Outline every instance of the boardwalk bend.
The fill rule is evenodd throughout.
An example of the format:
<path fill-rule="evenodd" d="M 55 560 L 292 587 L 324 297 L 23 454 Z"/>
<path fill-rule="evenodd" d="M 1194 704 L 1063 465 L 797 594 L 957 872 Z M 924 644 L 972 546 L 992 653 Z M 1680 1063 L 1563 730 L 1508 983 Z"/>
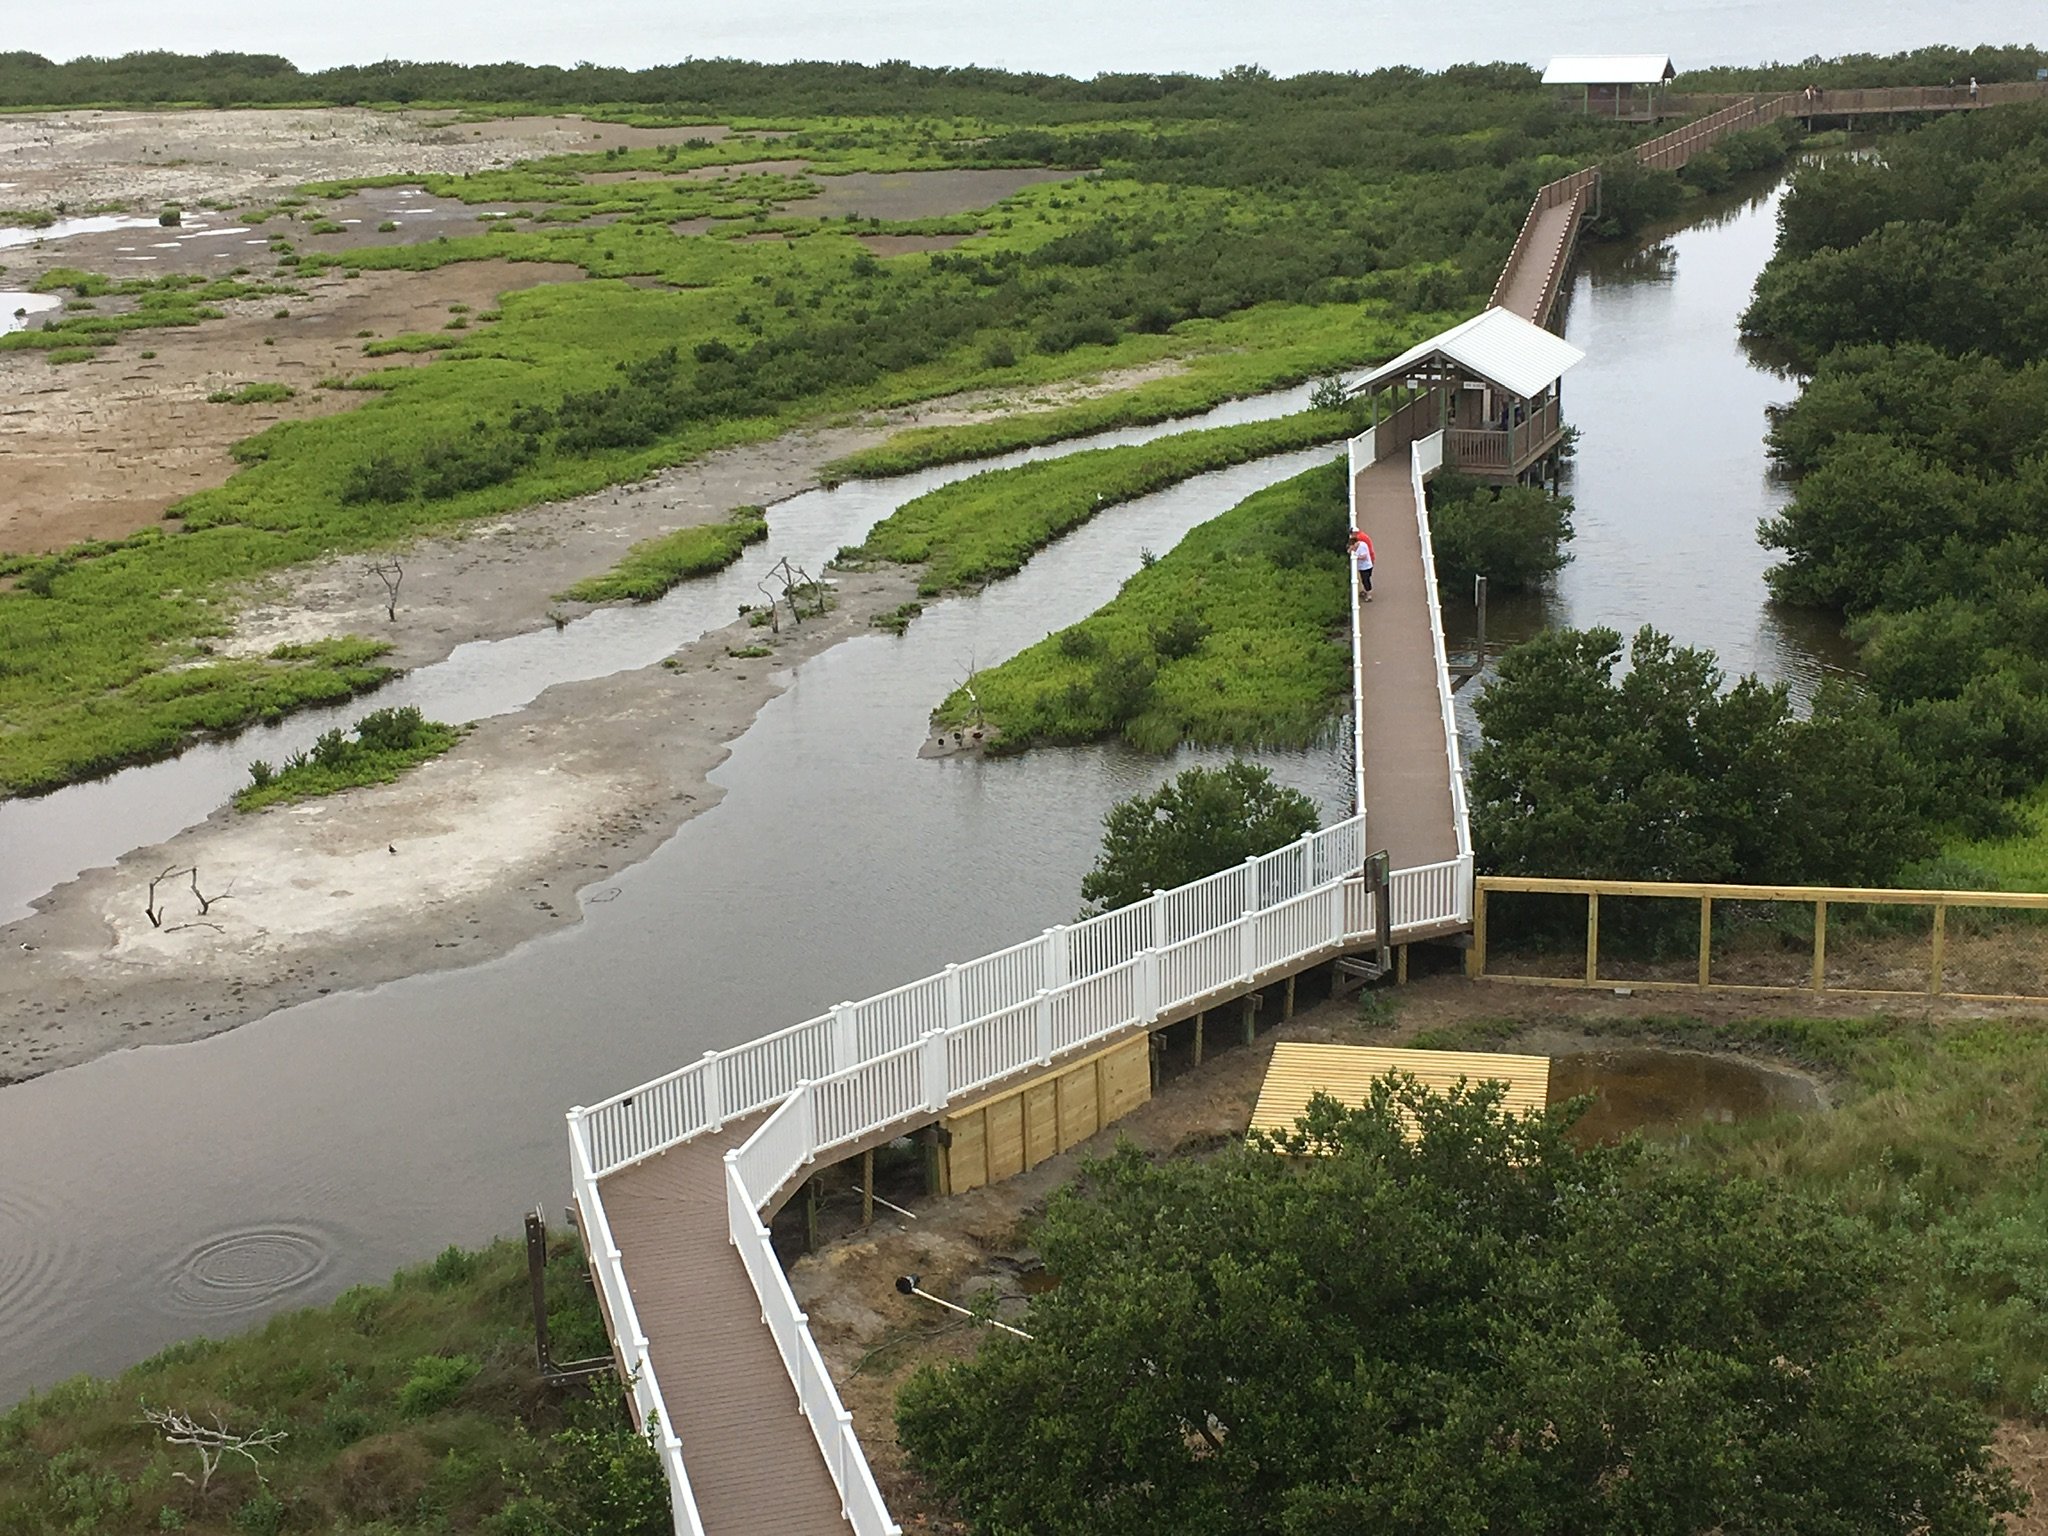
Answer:
<path fill-rule="evenodd" d="M 616 1358 L 665 1468 L 679 1536 L 881 1536 L 898 1530 L 879 1495 L 857 1436 L 771 1246 L 765 1223 L 819 1163 L 859 1154 L 1087 1055 L 1335 958 L 1469 929 L 1473 910 L 1473 857 L 1423 487 L 1441 466 L 1502 483 L 1552 478 L 1562 435 L 1561 378 L 1583 355 L 1549 331 L 1582 221 L 1598 207 L 1598 171 L 1582 171 L 1540 191 L 1486 311 L 1385 364 L 1357 387 L 1372 400 L 1372 425 L 1349 444 L 1353 525 L 1373 536 L 1381 579 L 1370 609 L 1352 599 L 1358 811 L 1348 820 L 1243 865 L 1085 922 L 1057 926 L 1014 946 L 702 1059 L 567 1117 L 575 1204 Z M 1643 164 L 1674 169 L 1721 135 L 1783 117 L 1939 110 L 1970 104 L 1921 89 L 1740 100 L 1640 147 Z M 2031 87 L 1985 87 L 1981 104 L 2040 94 Z M 1365 873 L 1372 850 L 1391 856 L 1375 877 Z"/>

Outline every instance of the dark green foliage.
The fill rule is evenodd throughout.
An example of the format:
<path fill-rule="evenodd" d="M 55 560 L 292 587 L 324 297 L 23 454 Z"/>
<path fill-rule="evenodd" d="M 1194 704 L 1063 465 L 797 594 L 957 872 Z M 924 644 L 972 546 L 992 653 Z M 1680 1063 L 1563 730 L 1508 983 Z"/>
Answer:
<path fill-rule="evenodd" d="M 1809 369 L 1832 349 L 1864 343 L 1925 343 L 1950 353 L 1980 352 L 2017 365 L 2048 351 L 2048 311 L 2039 298 L 2048 288 L 2048 102 L 1947 117 L 1893 143 L 1882 160 L 1834 157 L 1799 172 L 1783 204 L 1781 247 L 1760 279 L 1743 327 Z"/>
<path fill-rule="evenodd" d="M 1595 234 L 1606 239 L 1627 239 L 1638 233 L 1645 225 L 1674 215 L 1683 203 L 1683 186 L 1675 172 L 1644 167 L 1630 154 L 1602 161 L 1599 191 L 1599 212 L 1590 225 Z"/>
<path fill-rule="evenodd" d="M 321 733 L 312 747 L 293 754 L 279 769 L 259 759 L 250 764 L 252 784 L 235 796 L 236 808 L 249 812 L 270 804 L 324 795 L 360 785 L 393 781 L 404 770 L 448 750 L 462 737 L 459 729 L 425 719 L 416 705 L 373 711 L 356 724 L 353 740 L 338 728 Z"/>
<path fill-rule="evenodd" d="M 479 1362 L 470 1355 L 433 1355 L 420 1357 L 413 1362 L 411 1373 L 398 1392 L 397 1406 L 402 1418 L 416 1419 L 440 1412 L 454 1402 L 480 1369 Z"/>
<path fill-rule="evenodd" d="M 1786 557 L 1770 576 L 1780 598 L 1842 611 L 1850 620 L 1880 712 L 1931 783 L 1924 814 L 1936 824 L 1980 837 L 2011 829 L 2006 803 L 2048 778 L 2048 546 L 2040 521 L 2048 486 L 2048 320 L 2048 108 L 2021 105 L 1937 122 L 1893 144 L 1882 161 L 1834 159 L 1800 172 L 1783 206 L 1781 242 L 1744 323 L 1816 370 L 1797 402 L 1772 423 L 1772 454 L 1800 476 L 1793 499 L 1761 532 Z"/>
<path fill-rule="evenodd" d="M 1647 628 L 1634 639 L 1627 674 L 1616 680 L 1622 641 L 1612 629 L 1553 631 L 1506 654 L 1497 678 L 1475 704 L 1484 735 L 1470 777 L 1474 840 L 1482 869 L 1491 873 L 1595 878 L 1859 886 L 1884 884 L 1904 862 L 1931 853 L 1923 778 L 1868 700 L 1841 686 L 1824 689 L 1807 721 L 1793 715 L 1785 689 L 1745 677 L 1726 690 L 1711 653 L 1683 647 Z"/>
<path fill-rule="evenodd" d="M 1485 575 L 1494 590 L 1506 592 L 1525 590 L 1553 574 L 1571 559 L 1564 546 L 1574 537 L 1571 498 L 1524 485 L 1497 487 L 1460 476 L 1441 473 L 1428 487 L 1431 535 L 1439 584 L 1446 591 L 1469 592 L 1474 576 Z"/>
<path fill-rule="evenodd" d="M 2038 68 L 2048 65 L 2048 53 L 2036 47 L 1983 45 L 1970 48 L 1934 46 L 1887 55 L 1851 54 L 1832 59 L 1811 58 L 1796 62 L 1688 70 L 1678 77 L 1675 87 L 1678 91 L 1798 91 L 1811 84 L 1826 87 L 1926 86 L 1975 78 L 1985 83 L 2034 80 Z"/>
<path fill-rule="evenodd" d="M 1565 1135 L 1568 1116 L 1511 1118 L 1492 1084 L 1442 1097 L 1390 1078 L 1356 1111 L 1318 1098 L 1283 1157 L 1254 1147 L 1154 1164 L 1127 1146 L 1054 1198 L 1034 1242 L 1060 1284 L 1032 1301 L 1027 1341 L 991 1334 L 971 1362 L 922 1370 L 899 1397 L 898 1432 L 918 1467 L 987 1536 L 1350 1536 L 1359 1532 L 1513 1532 L 1539 1536 L 1694 1536 L 1703 1530 L 1988 1536 L 2018 1499 L 1979 1411 L 1901 1360 L 1892 1250 L 1825 1207 L 1757 1181 L 1704 1177 L 1625 1149 L 1578 1152 Z"/>
<path fill-rule="evenodd" d="M 1082 881 L 1082 897 L 1100 909 L 1112 909 L 1144 898 L 1151 892 L 1185 884 L 1291 842 L 1320 825 L 1314 803 L 1301 793 L 1275 784 L 1269 769 L 1238 758 L 1218 769 L 1190 768 L 1156 791 L 1120 802 L 1104 817 L 1104 840 L 1097 864 Z"/>

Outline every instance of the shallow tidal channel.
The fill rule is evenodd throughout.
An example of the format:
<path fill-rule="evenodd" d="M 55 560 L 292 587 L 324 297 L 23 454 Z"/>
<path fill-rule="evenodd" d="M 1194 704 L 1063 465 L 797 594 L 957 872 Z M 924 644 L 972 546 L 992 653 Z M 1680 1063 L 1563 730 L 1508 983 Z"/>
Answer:
<path fill-rule="evenodd" d="M 685 1062 L 1071 918 L 1106 808 L 1204 754 L 1160 761 L 1113 747 L 1040 751 L 1013 761 L 919 760 L 929 710 L 956 682 L 1100 606 L 1140 562 L 1250 493 L 1327 457 L 1321 449 L 1222 471 L 1106 512 L 985 593 L 933 604 L 904 637 L 864 635 L 803 664 L 713 774 L 727 794 L 644 862 L 580 893 L 581 921 L 484 964 L 312 1002 L 199 1043 L 126 1051 L 0 1091 L 1 1404 L 78 1371 L 110 1371 L 191 1333 L 230 1331 L 460 1244 L 510 1230 L 537 1201 L 554 1213 L 566 1190 L 563 1111 Z M 1492 609 L 1487 655 L 1548 623 L 1656 624 L 1803 690 L 1842 657 L 1833 641 L 1769 610 L 1753 525 L 1782 498 L 1762 454 L 1763 406 L 1793 391 L 1740 356 L 1733 321 L 1771 247 L 1775 194 L 1737 199 L 1638 253 L 1591 255 L 1578 277 L 1568 333 L 1590 356 L 1566 383 L 1566 412 L 1584 434 L 1570 484 L 1579 499 L 1577 559 L 1549 595 Z M 771 511 L 772 538 L 730 571 L 647 607 L 604 610 L 568 627 L 465 648 L 364 702 L 41 799 L 0 803 L 0 843 L 10 854 L 0 910 L 13 912 L 58 881 L 205 817 L 244 780 L 250 757 L 277 757 L 372 707 L 409 702 L 449 721 L 518 709 L 549 685 L 652 664 L 753 597 L 757 575 L 782 554 L 814 568 L 906 497 L 987 466 L 982 463 L 796 497 Z M 1349 808 L 1348 728 L 1340 720 L 1323 748 L 1261 756 L 1335 815 Z M 1206 418 L 1063 445 L 998 463 L 1299 409 L 1299 391 L 1225 407 Z M 1453 649 L 1475 650 L 1469 610 L 1449 604 Z"/>

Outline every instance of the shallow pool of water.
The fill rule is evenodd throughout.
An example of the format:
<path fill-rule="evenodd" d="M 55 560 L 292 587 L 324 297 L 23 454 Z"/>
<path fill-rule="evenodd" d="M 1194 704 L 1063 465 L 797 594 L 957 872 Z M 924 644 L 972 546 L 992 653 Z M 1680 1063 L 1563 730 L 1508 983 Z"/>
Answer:
<path fill-rule="evenodd" d="M 1771 1114 L 1806 1111 L 1822 1107 L 1820 1088 L 1805 1075 L 1735 1056 L 1640 1046 L 1556 1055 L 1551 1060 L 1550 1092 L 1552 1104 L 1589 1094 L 1593 1102 L 1574 1128 L 1577 1139 L 1586 1142 L 1611 1142 L 1638 1130 L 1653 1135 L 1681 1135 L 1707 1125 L 1727 1125 Z"/>
<path fill-rule="evenodd" d="M 107 233 L 120 230 L 160 227 L 155 217 L 109 216 L 61 218 L 47 226 L 36 228 L 13 226 L 0 227 L 0 250 L 19 248 L 47 241 L 61 240 L 81 235 Z"/>
<path fill-rule="evenodd" d="M 59 295 L 18 291 L 0 290 L 0 334 L 24 328 L 38 315 L 61 307 L 62 300 Z"/>

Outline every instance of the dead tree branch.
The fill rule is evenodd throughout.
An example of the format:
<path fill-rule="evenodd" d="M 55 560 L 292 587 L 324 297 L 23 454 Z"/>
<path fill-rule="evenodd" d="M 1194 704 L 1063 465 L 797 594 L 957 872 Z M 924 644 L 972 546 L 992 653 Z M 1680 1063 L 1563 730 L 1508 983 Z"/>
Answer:
<path fill-rule="evenodd" d="M 387 618 L 395 624 L 398 595 L 403 576 L 402 564 L 395 555 L 387 561 L 377 560 L 368 562 L 367 569 L 381 580 L 387 592 Z"/>
<path fill-rule="evenodd" d="M 199 913 L 203 917 L 207 915 L 212 904 L 231 895 L 234 881 L 232 878 L 224 890 L 212 896 L 207 896 L 200 890 L 196 865 L 189 871 L 191 878 L 191 890 L 197 901 Z"/>
<path fill-rule="evenodd" d="M 287 1431 L 277 1430 L 244 1435 L 228 1430 L 216 1413 L 211 1427 L 175 1410 L 155 1410 L 144 1406 L 143 1420 L 159 1430 L 167 1444 L 192 1446 L 199 1456 L 203 1473 L 195 1484 L 203 1495 L 223 1458 L 230 1454 L 239 1454 L 251 1462 L 259 1482 L 266 1482 L 256 1451 L 274 1450 L 276 1443 L 287 1437 Z M 176 1471 L 173 1475 L 193 1483 L 188 1474 Z"/>
<path fill-rule="evenodd" d="M 154 928 L 161 928 L 165 912 L 156 904 L 159 884 L 187 871 L 181 867 L 171 866 L 150 880 L 145 908 L 145 913 Z"/>

